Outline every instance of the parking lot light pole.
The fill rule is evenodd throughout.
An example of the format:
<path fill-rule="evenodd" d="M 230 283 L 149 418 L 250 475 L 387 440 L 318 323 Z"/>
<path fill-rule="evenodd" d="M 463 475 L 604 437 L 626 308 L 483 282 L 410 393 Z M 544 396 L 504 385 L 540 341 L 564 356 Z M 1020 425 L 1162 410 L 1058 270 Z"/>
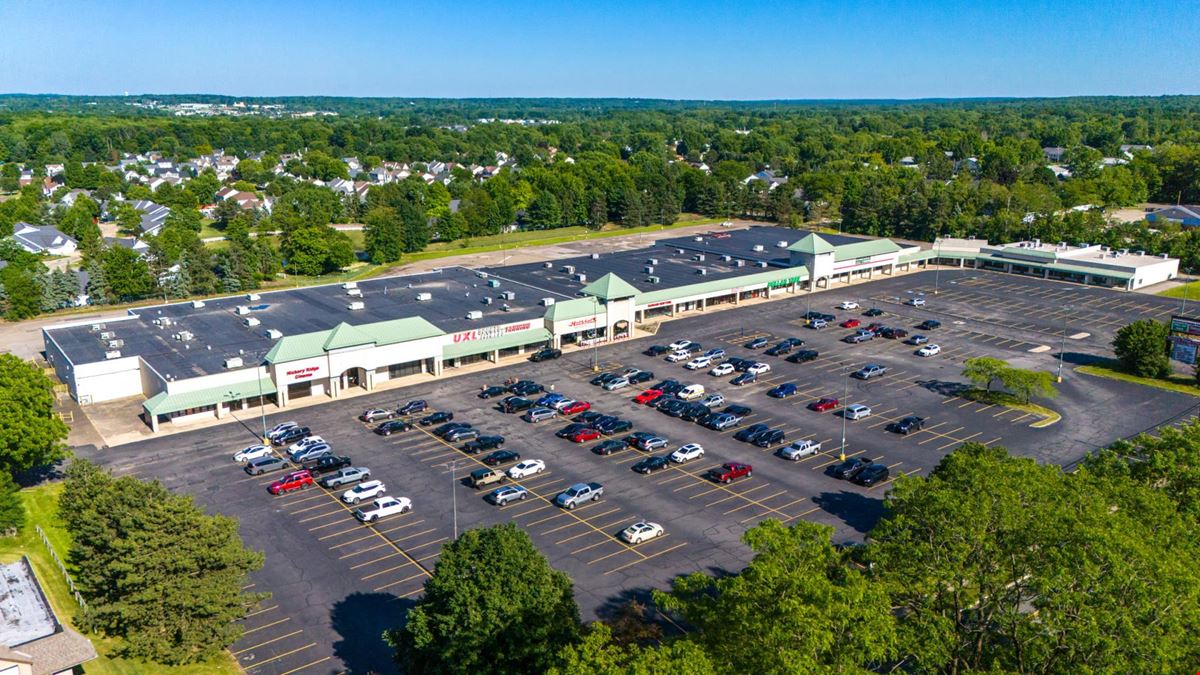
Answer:
<path fill-rule="evenodd" d="M 598 315 L 598 301 L 595 295 L 591 296 L 593 305 L 593 326 L 592 330 L 593 338 L 593 372 L 599 372 L 598 351 L 598 343 L 599 337 L 598 326 L 599 322 Z"/>
<path fill-rule="evenodd" d="M 267 436 L 267 432 L 265 414 L 265 402 L 262 389 L 262 379 L 260 375 L 258 379 L 259 398 L 260 406 L 260 414 L 263 444 L 265 445 L 269 444 L 269 440 Z"/>
<path fill-rule="evenodd" d="M 1061 341 L 1057 377 L 1057 383 L 1063 383 L 1063 374 L 1065 351 L 1065 345 L 1067 325 L 1064 323 L 1062 326 Z M 1069 311 L 1073 308 L 1069 305 L 1063 307 L 1064 311 Z"/>
<path fill-rule="evenodd" d="M 842 402 L 842 415 L 843 421 L 841 442 L 839 458 L 842 462 L 846 460 L 846 448 L 847 426 L 848 417 L 847 415 L 848 399 L 849 377 L 849 366 L 847 365 L 844 374 L 845 385 L 844 386 L 844 394 Z"/>
<path fill-rule="evenodd" d="M 459 462 L 464 460 L 456 459 L 441 465 L 444 466 L 449 466 L 452 479 L 452 486 L 451 490 L 452 496 L 453 524 L 453 530 L 454 538 L 457 539 L 458 535 L 457 510 L 457 490 L 455 489 L 457 485 L 456 474 L 456 470 Z"/>
<path fill-rule="evenodd" d="M 935 285 L 934 296 L 938 295 L 939 289 L 940 265 L 940 261 L 941 241 L 940 236 L 937 239 L 937 248 L 935 262 Z"/>

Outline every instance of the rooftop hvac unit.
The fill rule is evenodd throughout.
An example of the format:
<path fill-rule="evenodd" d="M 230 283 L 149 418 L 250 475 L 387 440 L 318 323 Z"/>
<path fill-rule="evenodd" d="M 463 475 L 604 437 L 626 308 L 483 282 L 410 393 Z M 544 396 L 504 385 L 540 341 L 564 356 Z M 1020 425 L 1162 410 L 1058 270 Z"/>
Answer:
<path fill-rule="evenodd" d="M 515 300 L 515 292 L 511 291 L 504 291 L 500 293 L 500 298 L 506 300 Z"/>
<path fill-rule="evenodd" d="M 161 327 L 166 327 L 171 325 L 174 323 L 170 317 L 160 317 L 153 320 L 154 324 Z"/>
<path fill-rule="evenodd" d="M 577 281 L 582 283 L 587 281 L 587 275 L 584 273 L 580 273 L 574 276 Z"/>
<path fill-rule="evenodd" d="M 111 350 L 105 352 L 105 359 L 108 360 L 116 359 L 121 357 L 121 352 L 118 350 Z"/>
<path fill-rule="evenodd" d="M 102 330 L 105 328 L 105 324 L 101 323 L 91 324 L 90 331 L 93 332 L 97 332 Z"/>
<path fill-rule="evenodd" d="M 251 293 L 246 296 L 247 300 L 252 301 L 257 301 L 261 299 L 260 295 L 256 293 Z"/>
<path fill-rule="evenodd" d="M 644 273 L 651 274 L 654 272 L 655 268 L 652 266 L 645 266 L 644 269 Z"/>
<path fill-rule="evenodd" d="M 502 311 L 507 312 L 511 311 L 512 308 L 507 304 L 502 304 L 501 308 Z"/>
<path fill-rule="evenodd" d="M 647 262 L 651 265 L 658 265 L 659 263 L 658 259 L 654 258 L 650 258 Z"/>
<path fill-rule="evenodd" d="M 423 292 L 416 295 L 416 301 L 420 302 L 432 301 L 432 294 L 427 292 Z"/>
<path fill-rule="evenodd" d="M 562 269 L 562 271 L 569 275 L 574 274 L 576 269 L 574 265 L 565 265 Z"/>
<path fill-rule="evenodd" d="M 697 274 L 701 275 L 705 275 L 707 274 L 707 270 L 703 268 L 701 268 L 696 270 Z"/>
<path fill-rule="evenodd" d="M 651 284 L 656 284 L 660 283 L 660 278 L 657 276 L 651 276 L 647 278 L 647 282 Z"/>
<path fill-rule="evenodd" d="M 476 276 L 481 279 L 486 279 L 489 277 L 488 273 L 481 271 L 477 272 L 476 271 Z"/>
<path fill-rule="evenodd" d="M 482 304 L 489 305 L 491 305 L 493 301 L 491 297 L 483 297 L 481 300 Z"/>
<path fill-rule="evenodd" d="M 124 339 L 116 339 L 108 341 L 107 346 L 110 349 L 118 349 L 124 346 Z"/>
<path fill-rule="evenodd" d="M 346 282 L 342 284 L 342 288 L 347 290 L 350 289 L 357 288 L 357 283 L 355 282 Z"/>
<path fill-rule="evenodd" d="M 194 337 L 194 334 L 189 331 L 179 331 L 172 336 L 178 341 L 185 342 L 191 341 Z"/>
<path fill-rule="evenodd" d="M 191 304 L 194 309 L 205 308 L 206 304 L 203 300 L 194 300 Z"/>
<path fill-rule="evenodd" d="M 475 310 L 473 311 L 469 311 L 466 315 L 466 319 L 471 320 L 475 320 L 482 319 L 483 315 L 482 311 Z"/>
<path fill-rule="evenodd" d="M 729 262 L 733 260 L 731 255 L 721 255 L 721 260 L 725 262 Z"/>
<path fill-rule="evenodd" d="M 553 263 L 549 262 L 544 262 L 543 264 L 543 268 L 549 269 L 553 267 Z"/>
<path fill-rule="evenodd" d="M 488 287 L 495 288 L 500 287 L 501 283 L 498 279 L 490 279 L 487 283 Z"/>
<path fill-rule="evenodd" d="M 356 288 L 346 289 L 346 295 L 352 297 L 362 297 L 362 293 L 361 289 Z"/>
<path fill-rule="evenodd" d="M 243 366 L 243 359 L 240 357 L 231 357 L 224 360 L 224 366 L 226 369 L 239 368 Z"/>
<path fill-rule="evenodd" d="M 703 236 L 695 236 L 694 239 L 694 241 L 698 242 L 702 242 L 704 240 Z"/>
<path fill-rule="evenodd" d="M 681 255 L 684 254 L 684 250 L 679 248 L 678 247 L 675 251 L 677 255 Z"/>
<path fill-rule="evenodd" d="M 257 326 L 261 323 L 259 319 L 255 317 L 248 317 L 242 320 L 245 327 L 253 327 Z"/>
<path fill-rule="evenodd" d="M 600 258 L 600 254 L 598 253 L 592 253 L 591 256 L 592 259 L 598 259 Z"/>
<path fill-rule="evenodd" d="M 765 261 L 758 261 L 757 266 L 761 268 L 766 268 L 769 264 Z"/>
<path fill-rule="evenodd" d="M 547 307 L 551 306 L 555 304 L 555 299 L 551 297 L 546 297 L 539 300 L 539 305 Z"/>
<path fill-rule="evenodd" d="M 100 340 L 109 340 L 115 338 L 115 333 L 111 331 L 105 331 L 100 333 Z"/>
<path fill-rule="evenodd" d="M 250 313 L 250 310 L 248 306 L 237 306 L 235 311 L 237 315 L 245 315 Z"/>
<path fill-rule="evenodd" d="M 365 308 L 365 303 L 361 301 L 354 301 L 347 304 L 347 310 L 361 310 Z"/>
<path fill-rule="evenodd" d="M 735 266 L 741 268 L 739 267 L 744 267 L 746 261 L 744 260 L 739 259 L 735 261 Z"/>
<path fill-rule="evenodd" d="M 788 242 L 784 240 L 781 240 L 776 243 L 777 248 L 787 248 L 789 244 L 788 243 Z"/>
<path fill-rule="evenodd" d="M 706 256 L 703 254 L 697 254 L 694 258 L 695 261 L 699 261 L 702 262 L 706 260 Z"/>
<path fill-rule="evenodd" d="M 265 334 L 268 338 L 273 340 L 280 339 L 283 335 L 281 331 L 277 329 L 268 329 Z"/>
<path fill-rule="evenodd" d="M 753 251 L 758 252 L 763 252 L 765 249 L 763 245 L 757 244 L 753 246 Z"/>

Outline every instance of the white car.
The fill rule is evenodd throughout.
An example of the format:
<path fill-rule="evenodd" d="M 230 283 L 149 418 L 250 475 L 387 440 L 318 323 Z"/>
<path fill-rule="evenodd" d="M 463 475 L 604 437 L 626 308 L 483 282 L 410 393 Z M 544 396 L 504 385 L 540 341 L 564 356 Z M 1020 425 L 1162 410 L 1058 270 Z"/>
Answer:
<path fill-rule="evenodd" d="M 769 364 L 765 363 L 756 363 L 747 368 L 746 372 L 755 375 L 761 375 L 770 372 L 771 368 Z"/>
<path fill-rule="evenodd" d="M 629 386 L 630 382 L 628 378 L 624 376 L 612 380 L 602 386 L 605 390 L 612 391 Z"/>
<path fill-rule="evenodd" d="M 635 367 L 628 367 L 623 369 L 620 374 L 627 377 L 631 377 L 641 372 L 641 370 Z"/>
<path fill-rule="evenodd" d="M 857 420 L 865 418 L 872 414 L 872 410 L 868 406 L 861 404 L 853 404 L 846 407 L 843 411 L 844 418 L 851 420 Z"/>
<path fill-rule="evenodd" d="M 694 343 L 689 340 L 683 339 L 685 340 L 679 340 L 668 345 L 669 348 L 674 351 L 678 351 L 685 350 Z"/>
<path fill-rule="evenodd" d="M 544 461 L 539 459 L 524 460 L 509 468 L 507 472 L 508 477 L 514 480 L 538 474 L 546 470 L 546 465 Z"/>
<path fill-rule="evenodd" d="M 255 459 L 268 456 L 272 454 L 272 450 L 270 446 L 258 444 L 247 447 L 233 455 L 233 461 L 241 463 L 245 463 Z"/>
<path fill-rule="evenodd" d="M 621 539 L 630 544 L 638 544 L 651 539 L 661 536 L 665 533 L 664 529 L 660 524 L 644 521 L 639 521 L 623 530 L 619 535 Z"/>
<path fill-rule="evenodd" d="M 847 310 L 854 310 L 859 308 L 859 303 L 852 301 L 844 301 L 838 305 L 836 309 Z"/>
<path fill-rule="evenodd" d="M 356 504 L 365 499 L 377 497 L 385 492 L 386 488 L 383 482 L 379 480 L 370 480 L 361 483 L 343 493 L 341 498 L 343 502 L 350 504 Z"/>
<path fill-rule="evenodd" d="M 691 370 L 698 370 L 710 366 L 712 362 L 711 357 L 701 355 L 695 358 L 685 364 L 685 368 Z"/>
<path fill-rule="evenodd" d="M 411 511 L 411 502 L 408 498 L 384 497 L 374 501 L 371 506 L 354 510 L 355 517 L 363 523 L 371 523 L 381 518 L 396 514 L 402 514 Z"/>
<path fill-rule="evenodd" d="M 915 297 L 909 299 L 906 304 L 915 307 L 924 307 L 926 304 L 926 300 L 922 297 Z"/>
<path fill-rule="evenodd" d="M 724 376 L 732 373 L 736 370 L 733 365 L 729 363 L 722 363 L 713 368 L 708 373 L 713 376 Z"/>
<path fill-rule="evenodd" d="M 935 344 L 928 344 L 918 349 L 916 353 L 920 356 L 925 357 L 929 357 L 937 355 L 941 353 L 941 349 L 939 345 Z"/>
<path fill-rule="evenodd" d="M 680 447 L 669 455 L 668 459 L 673 462 L 680 464 L 704 456 L 704 449 L 698 444 L 690 443 Z"/>
<path fill-rule="evenodd" d="M 725 404 L 726 401 L 724 396 L 718 393 L 714 393 L 706 396 L 700 402 L 708 408 L 715 408 Z"/>
<path fill-rule="evenodd" d="M 287 451 L 290 456 L 294 456 L 307 448 L 318 444 L 325 443 L 325 441 L 320 435 L 315 435 L 300 440 L 290 446 Z"/>
<path fill-rule="evenodd" d="M 687 360 L 691 358 L 691 354 L 685 351 L 677 350 L 668 355 L 665 360 L 671 363 L 676 363 Z"/>

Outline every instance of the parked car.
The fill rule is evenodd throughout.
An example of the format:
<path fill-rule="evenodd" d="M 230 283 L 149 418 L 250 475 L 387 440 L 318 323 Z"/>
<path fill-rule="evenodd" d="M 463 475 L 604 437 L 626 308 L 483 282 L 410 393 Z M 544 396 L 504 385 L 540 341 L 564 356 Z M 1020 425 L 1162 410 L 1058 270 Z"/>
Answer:
<path fill-rule="evenodd" d="M 808 322 L 808 327 L 815 329 L 822 329 L 828 327 L 828 321 L 819 317 L 818 319 L 814 319 Z"/>
<path fill-rule="evenodd" d="M 388 436 L 392 434 L 412 429 L 413 425 L 409 422 L 404 420 L 390 420 L 377 426 L 374 431 L 377 435 Z"/>
<path fill-rule="evenodd" d="M 637 439 L 633 444 L 635 448 L 643 451 L 650 452 L 667 446 L 669 441 L 666 438 L 658 436 L 650 436 Z"/>
<path fill-rule="evenodd" d="M 863 312 L 863 315 L 867 317 L 875 317 L 883 315 L 884 311 L 878 308 L 873 307 Z"/>
<path fill-rule="evenodd" d="M 461 427 L 452 430 L 445 435 L 444 439 L 451 443 L 455 443 L 465 441 L 469 441 L 477 438 L 481 435 L 477 429 L 469 427 Z"/>
<path fill-rule="evenodd" d="M 763 448 L 767 448 L 785 442 L 786 438 L 786 434 L 784 430 L 780 429 L 770 429 L 759 434 L 751 441 L 753 445 Z"/>
<path fill-rule="evenodd" d="M 899 420 L 891 423 L 886 426 L 886 430 L 904 435 L 916 432 L 923 428 L 925 419 L 917 416 L 907 416 Z"/>
<path fill-rule="evenodd" d="M 724 376 L 733 373 L 735 369 L 733 364 L 727 362 L 719 364 L 710 370 L 709 374 L 713 376 Z"/>
<path fill-rule="evenodd" d="M 463 428 L 470 428 L 473 426 L 469 423 L 463 422 L 449 422 L 436 428 L 430 433 L 436 437 L 445 439 L 446 436 L 452 431 Z"/>
<path fill-rule="evenodd" d="M 799 391 L 799 387 L 794 383 L 783 383 L 773 388 L 767 392 L 767 395 L 776 398 L 785 398 L 794 395 Z"/>
<path fill-rule="evenodd" d="M 681 446 L 669 455 L 669 459 L 673 462 L 681 464 L 686 462 L 704 456 L 704 449 L 699 444 L 691 443 Z"/>
<path fill-rule="evenodd" d="M 305 461 L 332 453 L 332 447 L 326 443 L 319 443 L 307 446 L 291 455 L 291 460 L 296 463 L 305 462 Z"/>
<path fill-rule="evenodd" d="M 503 436 L 497 435 L 479 436 L 479 437 L 466 443 L 462 449 L 470 453 L 478 453 L 487 450 L 492 450 L 497 448 L 504 444 L 505 440 Z"/>
<path fill-rule="evenodd" d="M 560 414 L 566 416 L 570 416 L 582 413 L 590 410 L 591 404 L 586 401 L 574 401 L 562 406 L 559 410 Z"/>
<path fill-rule="evenodd" d="M 621 440 L 613 439 L 607 439 L 591 448 L 591 452 L 602 456 L 609 455 L 629 447 L 627 443 Z"/>
<path fill-rule="evenodd" d="M 677 363 L 691 359 L 691 353 L 684 351 L 678 350 L 668 354 L 665 358 L 666 361 L 672 363 Z"/>
<path fill-rule="evenodd" d="M 818 350 L 806 349 L 804 350 L 800 350 L 786 358 L 786 361 L 793 363 L 802 363 L 814 360 L 819 356 Z"/>
<path fill-rule="evenodd" d="M 718 393 L 711 393 L 700 400 L 699 403 L 710 409 L 718 407 L 725 404 L 725 397 Z"/>
<path fill-rule="evenodd" d="M 603 385 L 603 389 L 610 391 L 621 389 L 629 386 L 631 384 L 627 376 L 621 376 L 611 380 Z"/>
<path fill-rule="evenodd" d="M 525 411 L 530 409 L 533 405 L 532 401 L 526 398 L 519 396 L 509 396 L 501 401 L 500 408 L 507 413 L 512 413 Z"/>
<path fill-rule="evenodd" d="M 312 435 L 309 427 L 301 427 L 297 426 L 288 428 L 282 431 L 277 435 L 270 439 L 273 445 L 278 446 L 287 446 Z"/>
<path fill-rule="evenodd" d="M 632 545 L 636 545 L 648 540 L 662 536 L 666 532 L 660 524 L 646 521 L 639 521 L 624 529 L 619 536 L 622 540 Z"/>
<path fill-rule="evenodd" d="M 524 460 L 514 465 L 508 469 L 507 474 L 509 478 L 515 480 L 538 474 L 546 470 L 546 465 L 544 461 L 539 459 L 534 459 L 530 460 Z"/>
<path fill-rule="evenodd" d="M 749 372 L 745 372 L 740 374 L 736 377 L 729 381 L 731 385 L 740 386 L 752 383 L 757 381 L 757 375 Z"/>
<path fill-rule="evenodd" d="M 710 357 L 701 355 L 692 359 L 684 365 L 685 368 L 691 370 L 697 370 L 707 368 L 711 365 L 712 361 Z"/>
<path fill-rule="evenodd" d="M 522 457 L 518 452 L 507 450 L 497 450 L 487 455 L 481 459 L 482 463 L 488 466 L 496 466 L 507 463 L 519 461 Z"/>
<path fill-rule="evenodd" d="M 555 407 L 558 402 L 566 400 L 568 399 L 565 395 L 558 393 L 547 393 L 535 401 L 535 405 L 539 407 Z"/>
<path fill-rule="evenodd" d="M 244 468 L 246 473 L 252 475 L 260 475 L 267 473 L 284 470 L 290 468 L 292 464 L 281 458 L 273 455 L 269 455 L 248 461 Z"/>
<path fill-rule="evenodd" d="M 766 363 L 759 362 L 752 365 L 746 370 L 746 374 L 759 375 L 767 373 L 771 371 L 771 366 Z"/>
<path fill-rule="evenodd" d="M 664 345 L 654 345 L 643 351 L 646 356 L 656 357 L 669 352 L 673 350 Z"/>
<path fill-rule="evenodd" d="M 843 415 L 846 419 L 853 420 L 857 420 L 865 418 L 872 414 L 871 408 L 862 404 L 852 404 L 843 409 Z"/>
<path fill-rule="evenodd" d="M 400 415 L 409 415 L 423 412 L 429 408 L 425 400 L 412 400 L 397 409 L 397 413 Z"/>
<path fill-rule="evenodd" d="M 352 465 L 351 457 L 345 456 L 337 456 L 330 454 L 325 454 L 316 457 L 302 461 L 299 466 L 304 469 L 308 470 L 314 478 L 321 475 Z"/>
<path fill-rule="evenodd" d="M 793 345 L 786 341 L 777 344 L 766 350 L 764 353 L 769 356 L 779 356 L 787 354 L 792 351 Z"/>
<path fill-rule="evenodd" d="M 868 364 L 851 374 L 851 376 L 857 379 L 866 380 L 884 375 L 887 371 L 887 367 L 877 364 Z"/>
<path fill-rule="evenodd" d="M 496 506 L 504 506 L 513 501 L 519 501 L 528 499 L 529 493 L 527 489 L 518 485 L 509 485 L 495 489 L 484 498 Z"/>
<path fill-rule="evenodd" d="M 586 426 L 590 426 L 601 418 L 605 417 L 605 414 L 595 410 L 590 410 L 574 417 L 573 421 Z"/>
<path fill-rule="evenodd" d="M 842 301 L 837 307 L 837 309 L 846 310 L 854 310 L 859 308 L 859 303 L 852 301 Z"/>
<path fill-rule="evenodd" d="M 722 411 L 740 417 L 745 417 L 751 415 L 753 411 L 750 407 L 738 404 L 730 404 Z"/>
<path fill-rule="evenodd" d="M 734 427 L 740 422 L 742 418 L 726 412 L 720 412 L 713 415 L 703 422 L 703 425 L 710 429 L 717 431 L 722 431 Z"/>
<path fill-rule="evenodd" d="M 412 510 L 411 502 L 408 498 L 384 497 L 374 501 L 371 506 L 355 510 L 354 515 L 360 521 L 366 524 L 375 522 L 382 518 L 394 515 L 403 514 Z"/>
<path fill-rule="evenodd" d="M 507 388 L 500 386 L 488 386 L 481 390 L 477 396 L 481 399 L 489 399 L 497 396 L 501 396 L 507 393 Z"/>
<path fill-rule="evenodd" d="M 439 424 L 453 420 L 454 416 L 453 412 L 447 411 L 438 411 L 424 417 L 419 420 L 419 424 L 422 426 L 431 426 L 435 424 Z"/>
<path fill-rule="evenodd" d="M 299 426 L 295 421 L 288 421 L 286 422 L 278 423 L 267 432 L 268 440 L 273 441 L 276 437 L 289 429 Z"/>
<path fill-rule="evenodd" d="M 651 371 L 640 371 L 636 373 L 628 376 L 627 378 L 631 384 L 641 384 L 654 379 L 654 373 Z"/>
<path fill-rule="evenodd" d="M 885 329 L 883 337 L 887 339 L 902 339 L 908 337 L 908 331 L 902 328 L 890 328 L 886 330 Z"/>
<path fill-rule="evenodd" d="M 930 357 L 935 356 L 941 353 L 941 349 L 939 345 L 935 344 L 929 344 L 922 347 L 916 351 L 916 354 L 922 357 Z"/>
<path fill-rule="evenodd" d="M 317 445 L 326 444 L 326 442 L 320 435 L 315 436 L 310 436 L 299 440 L 288 447 L 286 451 L 289 457 L 295 458 L 296 455 L 306 449 Z"/>
<path fill-rule="evenodd" d="M 674 342 L 669 345 L 669 347 L 672 351 L 683 350 L 695 343 L 691 341 L 686 339 L 682 339 Z"/>
<path fill-rule="evenodd" d="M 533 353 L 529 359 L 532 362 L 539 362 L 556 359 L 562 356 L 562 351 L 559 349 L 547 347 Z"/>
<path fill-rule="evenodd" d="M 385 484 L 379 480 L 368 480 L 362 482 L 346 491 L 341 496 L 342 501 L 349 504 L 357 504 L 363 500 L 375 498 L 383 494 L 386 490 Z"/>
<path fill-rule="evenodd" d="M 259 444 L 249 446 L 234 454 L 233 461 L 244 464 L 252 460 L 271 455 L 273 451 L 271 447 L 266 445 Z"/>
<path fill-rule="evenodd" d="M 863 486 L 868 487 L 872 486 L 887 480 L 891 471 L 886 465 L 879 463 L 869 465 L 850 478 L 850 481 Z"/>
<path fill-rule="evenodd" d="M 679 391 L 676 395 L 679 400 L 686 401 L 692 401 L 702 398 L 705 394 L 705 387 L 700 384 L 690 384 Z"/>
<path fill-rule="evenodd" d="M 818 412 L 826 412 L 834 409 L 839 406 L 839 401 L 837 398 L 827 397 L 823 397 L 817 401 L 810 403 L 808 407 L 811 410 Z"/>
<path fill-rule="evenodd" d="M 752 476 L 752 466 L 747 464 L 736 462 L 730 462 L 711 469 L 705 474 L 708 479 L 718 483 L 727 484 L 739 478 Z"/>
<path fill-rule="evenodd" d="M 633 426 L 632 421 L 621 419 L 614 419 L 600 422 L 596 427 L 599 432 L 607 436 L 625 432 L 631 430 Z"/>
<path fill-rule="evenodd" d="M 706 351 L 704 355 L 709 357 L 713 362 L 715 362 L 721 359 L 725 358 L 727 353 L 725 349 L 721 348 L 713 348 Z"/>
<path fill-rule="evenodd" d="M 601 434 L 599 430 L 592 428 L 583 428 L 575 431 L 566 437 L 569 440 L 576 443 L 582 443 L 592 441 L 601 437 Z"/>
<path fill-rule="evenodd" d="M 842 341 L 848 344 L 858 344 L 870 341 L 874 338 L 874 333 L 867 331 L 861 331 L 854 334 L 848 335 L 841 339 Z"/>
<path fill-rule="evenodd" d="M 489 485 L 502 482 L 506 479 L 506 475 L 503 471 L 493 468 L 480 468 L 470 472 L 467 477 L 467 483 L 472 487 L 478 490 Z"/>
<path fill-rule="evenodd" d="M 650 474 L 654 472 L 668 467 L 669 463 L 665 456 L 650 456 L 639 461 L 631 467 L 633 471 L 644 474 Z"/>
<path fill-rule="evenodd" d="M 548 408 L 540 407 L 528 410 L 521 418 L 525 421 L 531 423 L 535 423 L 554 418 L 558 415 L 555 410 Z"/>
<path fill-rule="evenodd" d="M 814 455 L 821 451 L 821 443 L 806 439 L 794 442 L 778 450 L 777 453 L 782 458 L 794 461 L 798 461 L 804 457 Z"/>
<path fill-rule="evenodd" d="M 528 397 L 540 393 L 544 390 L 544 385 L 529 381 L 524 381 L 517 384 L 510 388 L 510 392 L 521 396 Z"/>
<path fill-rule="evenodd" d="M 757 337 L 746 343 L 745 348 L 750 349 L 759 349 L 767 346 L 769 343 L 768 339 L 764 337 Z"/>
<path fill-rule="evenodd" d="M 856 328 L 860 326 L 860 321 L 854 318 L 850 318 L 840 323 L 839 326 L 843 328 Z"/>
<path fill-rule="evenodd" d="M 925 336 L 920 334 L 915 334 L 910 337 L 904 341 L 907 344 L 915 346 L 919 346 L 928 343 L 929 339 Z"/>
<path fill-rule="evenodd" d="M 662 390 L 654 389 L 648 389 L 634 397 L 633 402 L 639 404 L 648 404 L 660 398 L 664 395 Z"/>
<path fill-rule="evenodd" d="M 699 401 L 688 403 L 683 407 L 678 417 L 685 421 L 697 421 L 705 417 L 711 412 L 710 408 Z"/>
<path fill-rule="evenodd" d="M 371 423 L 378 421 L 391 419 L 396 415 L 395 411 L 377 408 L 373 408 L 364 411 L 359 417 L 360 421 Z"/>
<path fill-rule="evenodd" d="M 577 506 L 587 501 L 598 501 L 603 494 L 603 486 L 598 483 L 576 483 L 556 496 L 555 502 L 558 506 L 569 509 L 573 509 Z"/>
<path fill-rule="evenodd" d="M 927 331 L 939 329 L 941 325 L 939 321 L 931 319 L 927 319 L 917 326 L 918 329 Z"/>
<path fill-rule="evenodd" d="M 919 297 L 914 297 L 907 300 L 905 304 L 915 307 L 922 307 L 926 306 L 926 301 L 924 297 L 917 296 Z"/>
<path fill-rule="evenodd" d="M 848 480 L 865 468 L 873 463 L 872 460 L 861 457 L 851 457 L 830 468 L 830 474 L 835 478 Z"/>
<path fill-rule="evenodd" d="M 756 423 L 748 426 L 736 432 L 733 436 L 734 439 L 743 442 L 750 442 L 756 436 L 761 433 L 770 429 L 768 425 L 760 423 Z"/>
<path fill-rule="evenodd" d="M 369 469 L 365 467 L 345 467 L 333 473 L 323 477 L 319 480 L 319 484 L 326 489 L 331 489 L 369 479 L 371 474 Z"/>
<path fill-rule="evenodd" d="M 300 490 L 313 485 L 314 483 L 311 473 L 306 470 L 298 470 L 286 474 L 268 486 L 268 492 L 273 495 L 278 495 L 293 491 Z"/>

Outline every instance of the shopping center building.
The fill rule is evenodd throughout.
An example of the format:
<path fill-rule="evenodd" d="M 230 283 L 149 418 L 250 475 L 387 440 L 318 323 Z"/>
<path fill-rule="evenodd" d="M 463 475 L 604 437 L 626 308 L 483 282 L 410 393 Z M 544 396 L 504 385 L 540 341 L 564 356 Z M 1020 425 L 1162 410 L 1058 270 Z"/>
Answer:
<path fill-rule="evenodd" d="M 681 315 L 772 299 L 921 268 L 933 260 L 955 265 L 992 265 L 994 255 L 1014 266 L 1044 264 L 1020 257 L 1008 247 L 970 249 L 970 243 L 942 241 L 942 252 L 887 240 L 811 233 L 776 227 L 756 227 L 662 240 L 652 247 L 537 263 L 478 269 L 453 266 L 417 274 L 138 308 L 119 319 L 44 328 L 45 356 L 77 402 L 84 404 L 141 396 L 143 419 L 156 432 L 162 423 L 181 423 L 268 403 L 284 408 L 302 397 L 337 397 L 352 389 L 372 390 L 391 380 L 444 376 L 472 363 L 524 356 L 544 346 L 585 346 L 632 337 L 641 326 Z"/>

